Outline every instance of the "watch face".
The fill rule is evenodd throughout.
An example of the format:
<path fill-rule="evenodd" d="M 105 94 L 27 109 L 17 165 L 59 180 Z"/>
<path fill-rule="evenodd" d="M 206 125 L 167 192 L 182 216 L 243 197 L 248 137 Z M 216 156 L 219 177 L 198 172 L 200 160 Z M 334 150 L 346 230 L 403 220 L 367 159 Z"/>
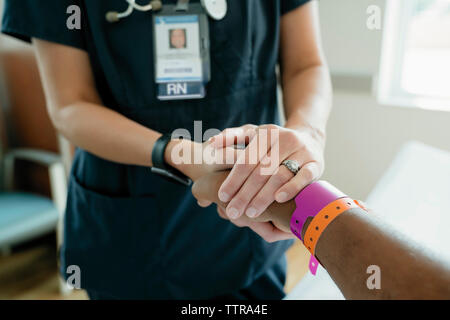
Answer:
<path fill-rule="evenodd" d="M 210 17 L 216 20 L 220 20 L 224 18 L 227 12 L 227 1 L 225 0 L 201 0 L 202 5 Z"/>

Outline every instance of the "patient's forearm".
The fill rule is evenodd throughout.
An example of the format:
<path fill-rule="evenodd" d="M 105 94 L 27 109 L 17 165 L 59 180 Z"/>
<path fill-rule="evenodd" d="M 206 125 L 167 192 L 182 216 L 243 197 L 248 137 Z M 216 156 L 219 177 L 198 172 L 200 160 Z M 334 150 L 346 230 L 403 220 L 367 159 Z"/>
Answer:
<path fill-rule="evenodd" d="M 316 248 L 316 256 L 329 273 L 346 298 L 355 299 L 429 299 L 450 298 L 450 267 L 447 263 L 429 255 L 424 250 L 379 221 L 373 216 L 358 208 L 347 211 L 338 217 L 324 230 Z M 290 218 L 295 208 L 295 202 L 291 202 L 283 205 L 273 204 L 264 215 L 264 219 L 275 219 L 279 227 L 289 228 Z M 367 274 L 369 266 L 379 267 L 381 289 L 368 289 L 367 282 L 373 271 Z M 309 223 L 309 220 L 304 226 L 303 235 Z"/>
<path fill-rule="evenodd" d="M 429 256 L 424 249 L 416 246 L 387 226 L 379 222 L 373 215 L 358 208 L 347 211 L 336 218 L 323 232 L 316 247 L 316 256 L 329 273 L 346 298 L 361 299 L 367 298 L 374 299 L 378 298 L 407 299 L 450 299 L 450 267 L 448 262 L 441 261 L 436 257 Z M 276 226 L 283 230 L 289 230 L 290 219 L 295 209 L 294 200 L 284 204 L 274 203 L 257 219 L 263 221 L 274 221 Z M 193 193 L 199 199 L 206 199 L 225 206 L 217 197 L 217 191 L 227 174 L 222 172 L 201 179 L 194 184 Z M 367 281 L 370 276 L 367 272 L 368 266 L 376 266 L 380 267 L 381 289 L 370 290 L 367 286 Z M 303 232 L 305 232 L 309 221 L 304 225 Z"/>
<path fill-rule="evenodd" d="M 345 212 L 338 217 L 324 230 L 316 248 L 316 256 L 327 270 L 346 298 L 360 299 L 450 299 L 450 267 L 448 263 L 430 255 L 424 250 L 379 221 L 374 217 L 358 208 Z M 379 267 L 380 273 L 380 289 L 369 290 L 366 282 L 372 273 L 368 274 L 367 270 L 369 266 Z"/>

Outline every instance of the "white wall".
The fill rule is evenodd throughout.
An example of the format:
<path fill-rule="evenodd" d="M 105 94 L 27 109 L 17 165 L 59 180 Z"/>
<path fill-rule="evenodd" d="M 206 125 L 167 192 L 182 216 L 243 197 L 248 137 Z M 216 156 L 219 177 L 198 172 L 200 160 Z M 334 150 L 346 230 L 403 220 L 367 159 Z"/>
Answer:
<path fill-rule="evenodd" d="M 320 0 L 319 4 L 324 46 L 330 67 L 334 73 L 354 74 L 358 75 L 363 74 L 372 74 L 378 70 L 379 52 L 382 35 L 382 31 L 375 30 L 370 30 L 366 27 L 367 15 L 366 10 L 371 5 L 378 5 L 384 13 L 385 4 L 385 0 Z"/>
<path fill-rule="evenodd" d="M 450 151 L 450 112 L 441 112 L 407 108 L 384 106 L 380 106 L 373 97 L 367 94 L 356 94 L 352 92 L 336 92 L 335 97 L 334 109 L 329 122 L 326 155 L 326 170 L 324 178 L 334 183 L 354 197 L 365 199 L 377 181 L 389 165 L 402 144 L 412 139 L 417 140 L 436 147 Z"/>
<path fill-rule="evenodd" d="M 365 199 L 380 177 L 389 165 L 402 144 L 412 139 L 450 151 L 450 112 L 440 112 L 401 107 L 381 106 L 371 94 L 351 90 L 343 91 L 335 90 L 334 108 L 329 121 L 326 155 L 326 171 L 324 177 L 338 186 L 354 197 Z M 324 45 L 332 74 L 375 75 L 378 69 L 382 32 L 378 31 L 371 31 L 366 28 L 366 8 L 372 4 L 378 4 L 384 9 L 384 0 L 320 0 L 320 8 Z"/>

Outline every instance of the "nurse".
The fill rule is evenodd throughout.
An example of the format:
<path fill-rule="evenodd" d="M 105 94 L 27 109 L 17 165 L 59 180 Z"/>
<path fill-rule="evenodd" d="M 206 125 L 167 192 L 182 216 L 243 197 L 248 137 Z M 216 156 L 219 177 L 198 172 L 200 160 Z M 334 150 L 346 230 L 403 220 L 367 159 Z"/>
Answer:
<path fill-rule="evenodd" d="M 165 78 L 161 76 L 160 43 L 170 44 L 169 32 L 155 32 L 175 20 L 171 17 L 157 17 L 158 12 L 135 12 L 115 23 L 106 22 L 105 13 L 112 11 L 126 11 L 128 3 L 122 0 L 46 0 L 6 0 L 2 28 L 4 33 L 32 43 L 36 52 L 50 116 L 57 130 L 77 147 L 71 172 L 64 226 L 64 241 L 61 251 L 61 273 L 66 275 L 67 266 L 76 265 L 81 269 L 81 284 L 92 299 L 202 299 L 225 298 L 248 299 L 283 299 L 286 267 L 285 252 L 291 243 L 290 235 L 266 223 L 243 224 L 221 219 L 213 207 L 200 208 L 191 193 L 188 182 L 225 166 L 173 162 L 172 151 L 180 144 L 195 151 L 209 142 L 171 139 L 170 134 L 177 129 L 183 129 L 195 138 L 194 121 L 202 121 L 202 128 L 247 128 L 264 124 L 279 125 L 276 66 L 280 62 L 287 122 L 279 141 L 283 151 L 288 147 L 307 156 L 293 159 L 308 169 L 295 176 L 304 183 L 319 177 L 323 169 L 323 150 L 326 122 L 330 107 L 331 94 L 329 76 L 320 45 L 316 2 L 305 0 L 229 0 L 223 16 L 212 10 L 210 1 L 185 1 L 168 0 L 162 2 L 162 14 L 176 6 L 176 22 L 199 23 L 200 27 L 176 26 L 171 29 L 182 29 L 186 47 L 178 45 L 181 34 L 173 34 L 178 58 L 191 49 L 193 39 L 203 39 L 199 56 L 201 73 L 198 82 L 184 86 L 177 82 L 179 95 L 175 97 L 164 95 Z M 81 29 L 67 29 L 68 7 L 80 7 Z M 225 190 L 240 188 L 243 182 L 237 181 L 232 187 L 225 185 Z M 292 178 L 291 173 L 286 166 L 285 177 Z M 164 42 L 157 40 L 160 34 L 165 34 Z M 179 13 L 190 6 L 196 10 Z M 256 194 L 260 188 L 256 186 L 251 193 Z M 200 30 L 200 34 L 192 34 L 192 30 Z"/>

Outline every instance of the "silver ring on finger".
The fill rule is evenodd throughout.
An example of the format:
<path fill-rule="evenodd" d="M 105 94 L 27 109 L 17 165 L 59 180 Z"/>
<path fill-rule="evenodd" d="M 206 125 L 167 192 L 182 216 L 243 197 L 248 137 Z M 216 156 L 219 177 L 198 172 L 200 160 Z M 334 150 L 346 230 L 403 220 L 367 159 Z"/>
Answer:
<path fill-rule="evenodd" d="M 296 176 L 300 169 L 300 167 L 299 163 L 295 160 L 286 160 L 282 162 L 282 166 L 283 165 Z"/>

